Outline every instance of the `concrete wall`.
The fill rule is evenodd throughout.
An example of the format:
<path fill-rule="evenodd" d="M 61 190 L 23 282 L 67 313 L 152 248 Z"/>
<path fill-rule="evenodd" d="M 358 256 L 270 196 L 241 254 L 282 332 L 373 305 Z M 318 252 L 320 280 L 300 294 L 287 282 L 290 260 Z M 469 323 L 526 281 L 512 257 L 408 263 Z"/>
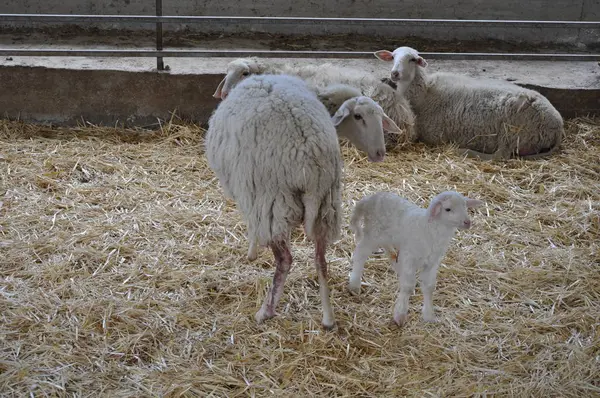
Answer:
<path fill-rule="evenodd" d="M 275 16 L 324 17 L 418 18 L 475 19 L 579 20 L 590 21 L 600 20 L 600 1 L 596 0 L 404 0 L 330 0 L 326 1 L 306 0 L 266 1 L 262 0 L 236 1 L 210 0 L 206 1 L 184 0 L 164 0 L 163 11 L 165 15 Z M 485 28 L 454 29 L 435 27 L 397 27 L 324 26 L 310 25 L 296 26 L 280 24 L 248 25 L 195 24 L 190 26 L 165 25 L 166 29 L 171 31 L 185 29 L 200 32 L 221 32 L 236 33 L 250 30 L 286 34 L 307 34 L 352 33 L 388 35 L 399 37 L 413 35 L 434 39 L 466 39 L 491 38 L 512 41 L 543 42 L 579 42 L 592 45 L 600 41 L 600 33 L 596 31 L 581 31 L 577 29 L 543 29 Z M 0 12 L 5 13 L 114 14 L 154 15 L 154 0 L 110 0 L 96 1 L 60 0 L 3 0 Z M 121 28 L 126 25 L 107 24 L 94 26 L 102 28 Z M 153 25 L 128 25 L 128 28 L 138 29 L 151 28 Z M 7 26 L 23 26 L 12 24 L 3 24 Z M 37 26 L 50 26 L 48 23 Z"/>

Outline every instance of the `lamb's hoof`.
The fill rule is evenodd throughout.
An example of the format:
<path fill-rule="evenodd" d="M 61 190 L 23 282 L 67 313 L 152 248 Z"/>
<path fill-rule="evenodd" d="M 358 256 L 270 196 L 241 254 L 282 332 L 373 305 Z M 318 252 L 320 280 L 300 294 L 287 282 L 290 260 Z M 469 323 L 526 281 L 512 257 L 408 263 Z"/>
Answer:
<path fill-rule="evenodd" d="M 394 321 L 399 327 L 403 327 L 407 322 L 408 318 L 408 315 L 406 314 L 394 314 Z"/>
<path fill-rule="evenodd" d="M 360 284 L 356 285 L 353 285 L 349 284 L 348 287 L 347 287 L 350 294 L 355 296 L 360 294 Z"/>
<path fill-rule="evenodd" d="M 248 261 L 251 262 L 255 261 L 258 257 L 257 253 L 252 255 L 248 255 L 247 258 Z"/>
<path fill-rule="evenodd" d="M 272 310 L 270 311 L 264 308 L 261 308 L 255 315 L 255 319 L 258 324 L 260 324 L 267 320 L 272 318 L 276 316 L 276 313 Z"/>
<path fill-rule="evenodd" d="M 431 314 L 423 314 L 423 318 L 424 322 L 429 323 L 438 323 L 438 319 L 435 315 Z"/>

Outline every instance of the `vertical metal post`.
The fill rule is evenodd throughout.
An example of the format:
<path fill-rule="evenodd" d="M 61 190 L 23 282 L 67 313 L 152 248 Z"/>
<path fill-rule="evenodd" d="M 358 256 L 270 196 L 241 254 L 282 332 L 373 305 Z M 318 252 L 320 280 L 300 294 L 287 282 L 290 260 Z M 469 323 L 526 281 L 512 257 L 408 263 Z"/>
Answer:
<path fill-rule="evenodd" d="M 162 26 L 162 22 L 156 22 L 156 47 L 157 51 L 163 50 Z M 156 0 L 156 16 L 163 16 L 162 4 L 162 0 Z M 157 67 L 158 71 L 164 70 L 164 66 L 163 57 L 157 57 Z"/>

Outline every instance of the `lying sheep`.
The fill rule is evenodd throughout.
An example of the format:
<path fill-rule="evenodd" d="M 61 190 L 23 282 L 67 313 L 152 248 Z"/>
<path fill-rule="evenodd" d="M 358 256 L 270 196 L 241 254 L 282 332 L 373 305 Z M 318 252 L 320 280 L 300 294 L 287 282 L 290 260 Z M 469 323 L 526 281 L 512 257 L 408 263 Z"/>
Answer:
<path fill-rule="evenodd" d="M 392 132 L 399 133 L 400 129 L 385 114 L 379 105 L 370 98 L 356 94 L 356 89 L 342 85 L 336 85 L 325 88 L 319 98 L 327 107 L 331 105 L 331 100 L 338 104 L 340 95 L 348 99 L 343 102 L 338 108 L 333 114 L 332 119 L 339 137 L 345 138 L 358 149 L 367 153 L 369 161 L 378 162 L 383 160 L 386 152 L 382 126 Z M 258 244 L 256 239 L 250 235 L 250 242 L 247 257 L 249 261 L 254 261 L 258 255 Z"/>
<path fill-rule="evenodd" d="M 376 249 L 383 247 L 389 253 L 397 250 L 397 255 L 392 265 L 399 278 L 400 291 L 395 305 L 393 319 L 400 327 L 407 321 L 409 298 L 416 286 L 416 270 L 420 269 L 420 283 L 424 299 L 422 311 L 423 319 L 429 322 L 435 321 L 432 295 L 435 288 L 437 270 L 457 229 L 468 229 L 471 225 L 467 209 L 480 206 L 483 201 L 468 198 L 454 191 L 446 191 L 435 196 L 426 210 L 393 193 L 381 192 L 365 197 L 356 204 L 351 218 L 350 227 L 354 233 L 357 244 L 352 257 L 352 269 L 348 288 L 353 294 L 358 294 L 366 260 Z"/>
<path fill-rule="evenodd" d="M 325 253 L 328 244 L 339 237 L 341 222 L 341 184 L 342 160 L 335 127 L 325 107 L 301 79 L 283 75 L 250 76 L 232 90 L 210 118 L 206 141 L 206 153 L 209 165 L 218 178 L 226 195 L 234 199 L 248 225 L 249 235 L 256 238 L 259 244 L 269 246 L 273 252 L 276 268 L 272 285 L 261 308 L 256 314 L 256 320 L 260 323 L 276 315 L 275 310 L 282 294 L 284 284 L 292 263 L 289 243 L 291 230 L 303 223 L 307 237 L 315 242 L 315 259 L 318 275 L 323 312 L 322 324 L 326 328 L 332 328 L 335 322 L 329 294 Z"/>
<path fill-rule="evenodd" d="M 414 115 L 409 104 L 400 91 L 396 90 L 394 83 L 388 84 L 375 77 L 354 69 L 338 67 L 331 64 L 293 66 L 286 63 L 270 61 L 254 57 L 235 60 L 229 63 L 224 79 L 220 82 L 212 97 L 218 98 L 226 98 L 230 90 L 242 80 L 251 75 L 260 74 L 284 74 L 297 76 L 306 81 L 322 100 L 328 102 L 328 108 L 332 116 L 343 102 L 349 99 L 348 87 L 355 87 L 356 92 L 371 98 L 379 104 L 392 121 L 404 131 L 405 139 L 410 141 L 414 140 Z M 398 141 L 395 137 L 386 134 L 386 141 L 392 145 Z M 390 133 L 395 132 L 384 126 L 384 130 Z M 342 85 L 346 88 L 335 87 L 334 89 L 331 85 Z"/>
<path fill-rule="evenodd" d="M 545 97 L 539 93 L 508 82 L 439 72 L 428 75 L 424 70 L 428 63 L 411 47 L 400 47 L 392 52 L 384 50 L 375 52 L 375 56 L 381 60 L 394 63 L 391 72 L 391 79 L 399 85 L 416 115 L 416 138 L 430 145 L 437 145 L 449 143 L 457 144 L 468 156 L 483 159 L 506 159 L 516 155 L 528 160 L 550 155 L 558 149 L 564 134 L 563 120 L 560 114 Z"/>

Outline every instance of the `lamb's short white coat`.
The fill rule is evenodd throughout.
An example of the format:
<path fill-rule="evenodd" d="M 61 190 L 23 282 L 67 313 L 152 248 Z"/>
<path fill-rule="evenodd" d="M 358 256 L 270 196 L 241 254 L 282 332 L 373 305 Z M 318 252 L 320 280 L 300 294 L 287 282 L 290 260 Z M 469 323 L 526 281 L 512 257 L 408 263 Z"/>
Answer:
<path fill-rule="evenodd" d="M 356 246 L 352 258 L 352 271 L 349 282 L 349 290 L 356 295 L 359 291 L 365 262 L 374 251 L 382 247 L 390 254 L 397 252 L 392 258 L 392 266 L 398 275 L 400 284 L 400 291 L 394 310 L 394 320 L 400 325 L 404 324 L 407 318 L 409 298 L 415 287 L 417 270 L 420 270 L 421 287 L 424 295 L 423 318 L 427 321 L 435 321 L 432 297 L 438 268 L 457 229 L 469 229 L 471 224 L 467 209 L 481 205 L 481 200 L 467 198 L 455 191 L 445 191 L 434 197 L 427 209 L 422 208 L 394 193 L 388 192 L 380 192 L 361 199 L 356 205 L 351 218 L 350 226 L 355 234 Z"/>

